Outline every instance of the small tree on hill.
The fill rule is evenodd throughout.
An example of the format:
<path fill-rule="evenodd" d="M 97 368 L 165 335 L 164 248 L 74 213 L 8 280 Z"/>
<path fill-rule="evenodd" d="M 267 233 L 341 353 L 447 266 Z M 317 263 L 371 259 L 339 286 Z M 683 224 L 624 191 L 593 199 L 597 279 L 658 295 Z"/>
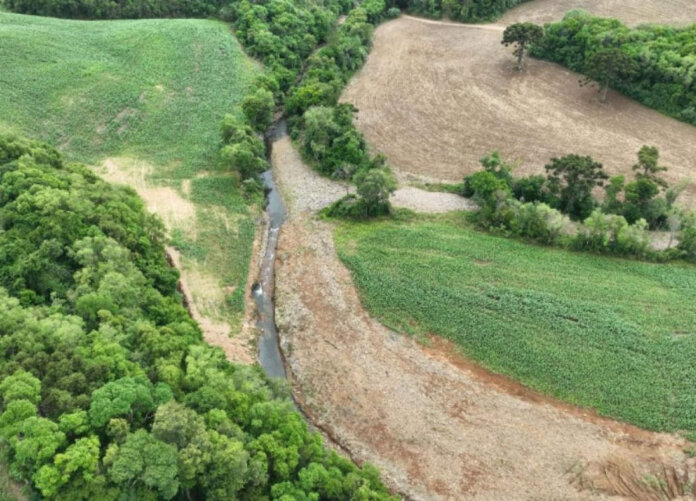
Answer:
<path fill-rule="evenodd" d="M 541 40 L 544 35 L 544 31 L 542 27 L 528 22 L 510 25 L 506 28 L 503 34 L 503 39 L 501 43 L 507 47 L 512 44 L 515 44 L 515 49 L 513 53 L 518 58 L 517 63 L 517 70 L 522 71 L 524 64 L 524 59 L 527 50 L 530 45 Z"/>
<path fill-rule="evenodd" d="M 587 59 L 585 71 L 587 76 L 579 83 L 582 86 L 594 83 L 599 87 L 600 99 L 601 102 L 606 102 L 609 88 L 617 85 L 634 74 L 637 68 L 634 60 L 620 49 L 613 47 L 599 50 L 593 54 Z"/>
<path fill-rule="evenodd" d="M 553 158 L 550 164 L 545 166 L 548 176 L 548 185 L 550 193 L 556 199 L 554 205 L 563 212 L 576 219 L 583 219 L 589 216 L 596 204 L 592 194 L 593 189 L 598 186 L 603 186 L 604 182 L 608 177 L 603 168 L 602 164 L 595 161 L 590 157 L 572 154 L 559 158 Z"/>

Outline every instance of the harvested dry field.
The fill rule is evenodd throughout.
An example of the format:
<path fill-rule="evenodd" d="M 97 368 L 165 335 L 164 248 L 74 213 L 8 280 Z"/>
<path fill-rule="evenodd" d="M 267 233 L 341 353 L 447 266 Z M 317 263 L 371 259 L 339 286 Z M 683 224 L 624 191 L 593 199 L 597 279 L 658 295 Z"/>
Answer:
<path fill-rule="evenodd" d="M 696 21 L 696 3 L 691 0 L 536 0 L 518 6 L 505 14 L 499 22 L 505 25 L 523 21 L 529 21 L 537 23 L 546 23 L 558 20 L 568 11 L 574 9 L 582 9 L 600 17 L 615 17 L 630 25 L 654 22 L 679 25 Z"/>
<path fill-rule="evenodd" d="M 628 172 L 635 161 L 636 152 L 644 144 L 659 146 L 671 182 L 696 175 L 696 128 L 668 117 L 615 93 L 610 93 L 607 105 L 600 103 L 594 88 L 578 86 L 580 76 L 552 63 L 530 59 L 525 73 L 515 72 L 512 49 L 500 45 L 502 25 L 467 26 L 453 23 L 421 20 L 404 16 L 377 28 L 373 49 L 366 65 L 345 90 L 342 100 L 355 104 L 359 110 L 357 124 L 373 147 L 386 154 L 390 163 L 398 173 L 455 181 L 478 168 L 478 159 L 496 149 L 505 157 L 522 161 L 518 173 L 540 172 L 551 157 L 572 153 L 591 155 L 603 163 L 610 173 Z M 687 195 L 693 204 L 696 199 L 696 185 L 692 185 Z"/>

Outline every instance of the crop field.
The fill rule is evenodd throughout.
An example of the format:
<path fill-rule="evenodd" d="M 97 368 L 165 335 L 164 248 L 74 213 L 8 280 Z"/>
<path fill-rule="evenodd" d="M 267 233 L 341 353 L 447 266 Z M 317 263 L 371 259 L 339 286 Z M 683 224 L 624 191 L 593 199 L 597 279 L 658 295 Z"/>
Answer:
<path fill-rule="evenodd" d="M 543 393 L 649 429 L 696 432 L 696 401 L 693 390 L 696 371 L 693 361 L 696 357 L 696 267 L 684 264 L 659 265 L 533 246 L 471 230 L 458 215 L 445 218 L 342 225 L 335 232 L 338 254 L 351 271 L 365 307 L 389 328 L 419 337 L 436 334 L 455 342 L 465 354 L 496 372 L 508 375 Z"/>
<path fill-rule="evenodd" d="M 374 45 L 365 67 L 351 80 L 341 99 L 353 103 L 359 109 L 357 125 L 375 149 L 385 154 L 395 171 L 405 178 L 409 174 L 434 180 L 460 181 L 462 177 L 480 168 L 477 160 L 495 150 L 500 150 L 503 157 L 519 161 L 518 174 L 539 173 L 552 157 L 573 153 L 594 156 L 612 174 L 630 172 L 638 151 L 643 144 L 658 146 L 663 162 L 670 170 L 667 176 L 671 182 L 693 177 L 696 170 L 696 128 L 667 117 L 611 91 L 607 104 L 600 103 L 596 90 L 592 86 L 579 87 L 580 76 L 552 63 L 529 59 L 525 73 L 517 73 L 512 50 L 501 45 L 503 24 L 470 27 L 455 23 L 421 20 L 403 16 L 376 29 Z M 696 3 L 680 12 L 684 19 L 696 20 Z M 696 184 L 685 192 L 684 201 L 693 205 L 696 200 Z M 533 1 L 518 8 L 531 9 L 540 2 Z"/>
<path fill-rule="evenodd" d="M 0 17 L 0 61 L 2 68 L 3 99 L 0 103 L 0 127 L 13 129 L 56 145 L 74 160 L 95 164 L 107 156 L 127 156 L 136 157 L 170 168 L 182 175 L 209 168 L 219 140 L 218 124 L 225 113 L 233 110 L 258 70 L 253 62 L 245 56 L 226 24 L 202 20 L 164 20 L 87 22 L 62 20 L 2 13 Z"/>
<path fill-rule="evenodd" d="M 227 324 L 226 331 L 239 327 L 244 310 L 244 294 L 253 242 L 257 210 L 243 199 L 231 177 L 216 171 L 215 161 L 220 141 L 219 125 L 225 113 L 238 112 L 240 100 L 260 70 L 257 64 L 247 58 L 226 24 L 207 20 L 73 21 L 0 13 L 0 57 L 3 97 L 0 101 L 0 130 L 10 130 L 49 142 L 59 148 L 68 158 L 90 164 L 107 180 L 132 186 L 146 202 L 149 209 L 162 217 L 181 256 L 183 271 L 199 310 L 213 322 Z"/>

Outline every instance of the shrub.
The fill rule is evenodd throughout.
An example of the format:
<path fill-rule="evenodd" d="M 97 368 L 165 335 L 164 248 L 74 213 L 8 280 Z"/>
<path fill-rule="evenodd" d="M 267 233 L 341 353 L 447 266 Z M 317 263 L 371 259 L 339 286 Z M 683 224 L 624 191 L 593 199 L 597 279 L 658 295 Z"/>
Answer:
<path fill-rule="evenodd" d="M 248 121 L 257 132 L 263 132 L 269 127 L 273 119 L 274 103 L 273 92 L 264 88 L 258 88 L 256 91 L 246 96 L 242 103 L 242 109 Z"/>

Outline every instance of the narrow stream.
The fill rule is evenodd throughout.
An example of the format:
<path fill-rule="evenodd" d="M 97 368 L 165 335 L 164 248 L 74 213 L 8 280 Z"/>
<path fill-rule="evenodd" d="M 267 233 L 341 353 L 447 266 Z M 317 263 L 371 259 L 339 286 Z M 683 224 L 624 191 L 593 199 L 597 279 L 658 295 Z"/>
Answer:
<path fill-rule="evenodd" d="M 275 322 L 274 287 L 275 283 L 274 266 L 280 228 L 286 220 L 287 213 L 281 196 L 274 181 L 272 170 L 268 170 L 262 174 L 267 193 L 266 200 L 266 211 L 269 217 L 268 235 L 265 253 L 262 259 L 258 283 L 253 286 L 252 293 L 257 303 L 258 311 L 257 326 L 261 333 L 258 342 L 258 354 L 259 362 L 267 376 L 275 378 L 286 378 L 286 374 L 283 360 L 280 350 L 277 330 Z M 272 143 L 287 134 L 285 121 L 281 119 L 269 132 L 266 137 L 269 160 L 272 149 Z"/>

